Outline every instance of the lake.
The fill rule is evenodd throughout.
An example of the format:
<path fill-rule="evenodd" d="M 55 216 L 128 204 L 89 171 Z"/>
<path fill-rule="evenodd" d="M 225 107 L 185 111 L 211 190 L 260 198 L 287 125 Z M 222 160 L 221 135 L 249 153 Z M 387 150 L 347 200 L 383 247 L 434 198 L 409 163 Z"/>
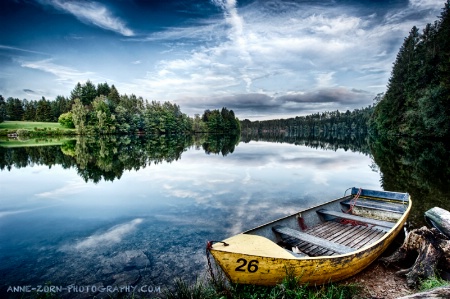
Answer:
<path fill-rule="evenodd" d="M 168 138 L 148 140 L 119 137 L 96 140 L 77 139 L 55 146 L 16 148 L 0 148 L 0 287 L 1 294 L 14 287 L 29 286 L 63 287 L 63 296 L 82 295 L 80 287 L 139 286 L 152 295 L 172 285 L 176 277 L 192 282 L 207 275 L 206 266 L 205 247 L 207 240 L 219 240 L 272 220 L 344 195 L 345 190 L 350 187 L 361 187 L 369 189 L 382 189 L 391 184 L 383 170 L 394 162 L 380 162 L 379 157 L 389 158 L 380 144 L 372 147 L 374 155 L 338 146 L 323 142 L 302 141 L 289 139 L 282 142 L 226 139 L 213 140 L 207 139 L 192 140 Z M 448 190 L 442 187 L 438 198 L 446 197 Z M 439 206 L 447 209 L 445 198 Z M 440 179 L 446 184 L 448 176 Z M 414 218 L 420 218 L 421 209 Z"/>

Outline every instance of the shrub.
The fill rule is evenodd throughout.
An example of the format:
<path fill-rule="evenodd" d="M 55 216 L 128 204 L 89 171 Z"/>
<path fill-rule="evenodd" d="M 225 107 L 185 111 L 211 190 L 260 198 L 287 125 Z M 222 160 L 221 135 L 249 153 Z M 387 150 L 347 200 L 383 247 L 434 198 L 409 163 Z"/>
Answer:
<path fill-rule="evenodd" d="M 30 136 L 30 131 L 26 129 L 18 129 L 16 132 L 18 136 L 25 137 Z"/>
<path fill-rule="evenodd" d="M 74 122 L 73 121 L 72 112 L 66 112 L 68 113 L 64 113 L 59 116 L 58 121 L 62 126 L 69 128 L 75 128 Z"/>

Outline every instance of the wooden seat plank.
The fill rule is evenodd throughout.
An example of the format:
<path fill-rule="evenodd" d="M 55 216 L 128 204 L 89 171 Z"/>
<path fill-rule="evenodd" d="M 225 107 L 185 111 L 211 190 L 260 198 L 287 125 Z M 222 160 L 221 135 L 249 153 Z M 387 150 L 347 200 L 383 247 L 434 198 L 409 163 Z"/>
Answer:
<path fill-rule="evenodd" d="M 341 218 L 360 222 L 373 225 L 382 227 L 389 228 L 389 229 L 395 226 L 395 223 L 381 220 L 358 216 L 335 211 L 323 209 L 321 209 L 316 212 L 323 215 L 325 215 L 332 216 Z"/>
<path fill-rule="evenodd" d="M 300 240 L 305 241 L 314 245 L 333 251 L 337 253 L 342 254 L 348 253 L 354 251 L 354 249 L 350 247 L 344 246 L 340 244 L 328 241 L 328 240 L 321 238 L 302 232 L 283 226 L 277 225 L 272 227 L 273 231 L 293 237 Z"/>
<path fill-rule="evenodd" d="M 348 199 L 340 203 L 349 207 L 351 206 L 349 205 L 354 205 L 358 207 L 368 208 L 377 210 L 388 211 L 396 213 L 403 214 L 407 207 L 405 204 L 389 202 L 383 202 L 383 201 L 367 199 L 363 198 L 360 198 L 354 203 L 352 199 Z"/>
<path fill-rule="evenodd" d="M 367 226 L 359 226 L 361 225 L 354 226 L 347 224 L 342 224 L 338 222 L 330 221 L 309 228 L 304 232 L 326 240 L 353 248 L 356 250 L 374 242 L 381 238 L 385 233 L 381 230 Z M 336 253 L 325 248 L 288 236 L 284 234 L 280 234 L 280 236 L 284 242 L 290 246 L 296 246 L 303 252 L 310 256 L 326 256 L 335 255 Z M 340 229 L 342 236 L 337 233 Z"/>

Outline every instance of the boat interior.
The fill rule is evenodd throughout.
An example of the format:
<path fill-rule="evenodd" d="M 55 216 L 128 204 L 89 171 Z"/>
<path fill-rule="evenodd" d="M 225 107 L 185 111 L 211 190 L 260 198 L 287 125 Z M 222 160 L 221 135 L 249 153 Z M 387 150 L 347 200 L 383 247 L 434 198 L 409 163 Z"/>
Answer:
<path fill-rule="evenodd" d="M 319 206 L 268 224 L 245 233 L 263 236 L 270 239 L 296 257 L 306 257 L 329 256 L 349 253 L 374 243 L 392 229 L 408 208 L 408 201 L 404 199 L 375 198 L 368 196 L 361 196 L 353 194 L 335 201 Z"/>

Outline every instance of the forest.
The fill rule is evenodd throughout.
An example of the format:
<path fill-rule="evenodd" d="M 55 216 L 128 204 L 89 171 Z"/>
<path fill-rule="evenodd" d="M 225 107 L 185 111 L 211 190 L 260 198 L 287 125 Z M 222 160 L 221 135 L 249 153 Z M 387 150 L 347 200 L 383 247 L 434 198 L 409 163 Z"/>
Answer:
<path fill-rule="evenodd" d="M 323 135 L 328 135 L 339 136 L 351 134 L 367 134 L 369 129 L 368 124 L 373 111 L 373 106 L 368 107 L 351 111 L 341 112 L 337 110 L 336 111 L 317 113 L 305 116 L 298 116 L 294 118 L 270 120 L 264 121 L 256 121 L 252 122 L 247 119 L 241 121 L 241 129 L 243 133 L 249 134 L 282 132 L 289 136 L 317 137 Z"/>
<path fill-rule="evenodd" d="M 391 74 L 386 92 L 376 105 L 370 124 L 375 134 L 383 136 L 437 137 L 450 137 L 450 107 L 449 103 L 450 97 L 450 1 L 447 1 L 439 18 L 432 24 L 427 24 L 421 34 L 418 28 L 414 26 L 404 41 L 397 55 Z"/>
<path fill-rule="evenodd" d="M 74 128 L 79 135 L 129 134 L 173 134 L 202 132 L 207 133 L 217 133 L 238 134 L 240 130 L 239 122 L 233 111 L 224 107 L 220 110 L 205 110 L 202 116 L 196 115 L 192 118 L 183 113 L 178 105 L 167 102 L 148 101 L 134 95 L 120 94 L 114 85 L 110 86 L 106 83 L 101 83 L 96 86 L 89 79 L 85 84 L 78 83 L 71 92 L 70 97 L 57 96 L 53 102 L 43 97 L 38 101 L 14 98 L 10 97 L 6 100 L 0 94 L 0 121 L 9 120 L 51 122 L 58 122 L 65 127 Z"/>

